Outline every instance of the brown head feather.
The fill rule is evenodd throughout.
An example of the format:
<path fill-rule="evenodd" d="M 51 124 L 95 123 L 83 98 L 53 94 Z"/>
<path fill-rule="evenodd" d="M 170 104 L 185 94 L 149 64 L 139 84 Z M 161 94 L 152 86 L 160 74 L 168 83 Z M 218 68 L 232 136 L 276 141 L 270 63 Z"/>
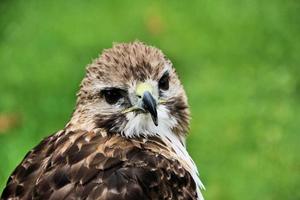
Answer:
<path fill-rule="evenodd" d="M 176 126 L 171 127 L 176 134 L 183 135 L 187 133 L 189 125 L 189 112 L 186 95 L 170 60 L 158 49 L 154 47 L 146 45 L 141 42 L 134 42 L 132 43 L 126 43 L 116 44 L 110 49 L 104 50 L 100 57 L 94 60 L 91 64 L 87 66 L 87 73 L 81 84 L 78 94 L 77 105 L 71 121 L 72 125 L 80 124 L 81 129 L 91 130 L 94 128 L 104 128 L 111 132 L 119 132 L 125 127 L 127 122 L 125 115 L 117 109 L 104 108 L 106 104 L 100 94 L 102 88 L 109 87 L 115 87 L 124 89 L 129 93 L 134 92 L 137 83 L 147 80 L 151 80 L 157 83 L 165 71 L 169 71 L 170 90 L 164 97 L 166 101 L 164 103 L 170 115 L 176 117 Z M 123 108 L 127 108 L 132 105 L 128 103 Z M 92 119 L 97 119 L 96 121 Z"/>

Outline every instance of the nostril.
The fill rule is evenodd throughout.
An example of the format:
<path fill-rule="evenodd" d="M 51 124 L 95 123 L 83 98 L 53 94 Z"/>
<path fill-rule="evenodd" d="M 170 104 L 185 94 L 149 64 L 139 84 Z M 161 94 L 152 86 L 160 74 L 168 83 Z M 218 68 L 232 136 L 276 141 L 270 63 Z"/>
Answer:
<path fill-rule="evenodd" d="M 138 98 L 142 98 L 142 96 L 141 95 L 137 95 Z"/>

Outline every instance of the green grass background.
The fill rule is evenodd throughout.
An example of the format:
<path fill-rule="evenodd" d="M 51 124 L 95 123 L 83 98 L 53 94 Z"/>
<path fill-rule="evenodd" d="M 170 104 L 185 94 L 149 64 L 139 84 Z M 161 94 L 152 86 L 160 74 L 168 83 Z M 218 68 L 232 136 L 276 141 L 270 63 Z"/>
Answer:
<path fill-rule="evenodd" d="M 137 39 L 161 48 L 173 62 L 187 91 L 192 112 L 191 134 L 188 140 L 188 147 L 199 168 L 206 189 L 203 193 L 206 199 L 250 200 L 255 199 L 272 200 L 300 199 L 300 158 L 299 154 L 300 132 L 300 2 L 296 0 L 255 0 L 145 1 L 98 1 L 94 0 L 82 1 L 62 1 L 9 0 L 0 2 L 0 114 L 7 115 L 13 113 L 21 116 L 21 125 L 12 127 L 0 135 L 0 191 L 2 191 L 8 176 L 26 153 L 44 137 L 64 127 L 70 116 L 75 103 L 75 93 L 84 74 L 85 66 L 105 48 L 111 47 L 113 42 L 125 42 Z"/>

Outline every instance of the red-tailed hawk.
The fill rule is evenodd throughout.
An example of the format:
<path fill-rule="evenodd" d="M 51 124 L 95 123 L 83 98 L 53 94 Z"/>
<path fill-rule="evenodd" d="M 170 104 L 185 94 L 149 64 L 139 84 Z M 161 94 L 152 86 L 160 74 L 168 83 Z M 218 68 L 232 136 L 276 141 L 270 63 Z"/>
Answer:
<path fill-rule="evenodd" d="M 200 190 L 203 186 L 198 176 L 197 168 L 188 153 L 185 146 L 185 139 L 189 124 L 189 111 L 185 92 L 171 63 L 161 51 L 155 48 L 139 42 L 124 44 L 116 44 L 113 48 L 106 50 L 87 67 L 87 73 L 80 86 L 76 107 L 71 119 L 64 129 L 45 139 L 27 154 L 22 162 L 11 175 L 0 199 L 76 199 L 125 200 L 179 199 L 186 200 L 203 199 Z"/>

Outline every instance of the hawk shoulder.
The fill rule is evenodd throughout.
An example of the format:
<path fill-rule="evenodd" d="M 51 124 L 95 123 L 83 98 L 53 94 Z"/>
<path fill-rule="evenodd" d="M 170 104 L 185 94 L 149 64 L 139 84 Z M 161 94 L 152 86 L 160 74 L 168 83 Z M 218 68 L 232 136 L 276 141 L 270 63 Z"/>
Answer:
<path fill-rule="evenodd" d="M 121 200 L 148 199 L 197 199 L 196 189 L 196 185 L 188 171 L 175 159 L 168 155 L 168 149 L 161 140 L 157 138 L 139 139 L 129 139 L 116 135 L 106 135 L 99 132 L 92 132 L 80 131 L 68 132 L 62 131 L 45 139 L 36 147 L 27 154 L 22 162 L 14 171 L 10 177 L 0 199 L 95 199 L 112 200 L 117 199 Z"/>

